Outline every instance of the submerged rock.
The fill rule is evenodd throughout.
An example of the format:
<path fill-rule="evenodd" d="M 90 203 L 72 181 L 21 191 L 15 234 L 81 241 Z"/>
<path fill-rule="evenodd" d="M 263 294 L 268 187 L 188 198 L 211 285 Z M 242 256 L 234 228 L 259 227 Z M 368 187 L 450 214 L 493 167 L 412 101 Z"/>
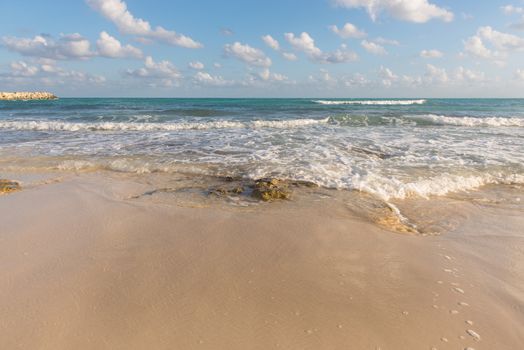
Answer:
<path fill-rule="evenodd" d="M 0 194 L 3 194 L 13 192 L 21 189 L 21 184 L 20 186 L 19 182 L 14 181 L 5 179 L 0 179 Z"/>
<path fill-rule="evenodd" d="M 252 196 L 256 198 L 261 199 L 264 201 L 270 201 L 280 199 L 289 199 L 291 195 L 291 191 L 288 189 L 288 185 L 287 183 L 275 178 L 268 178 L 256 180 L 253 189 Z"/>
<path fill-rule="evenodd" d="M 320 186 L 315 183 L 310 181 L 302 180 L 293 180 L 295 181 L 290 181 L 289 184 L 290 184 L 297 187 L 301 187 L 316 188 Z"/>
<path fill-rule="evenodd" d="M 319 186 L 313 182 L 298 180 L 287 180 L 275 178 L 264 178 L 253 181 L 241 178 L 229 177 L 220 178 L 224 183 L 216 187 L 212 187 L 207 193 L 210 195 L 221 197 L 234 196 L 250 196 L 253 198 L 265 201 L 269 201 L 286 199 L 290 199 L 293 188 L 302 187 L 315 188 Z"/>
<path fill-rule="evenodd" d="M 219 187 L 211 189 L 209 192 L 210 195 L 223 196 L 233 195 L 237 195 L 242 194 L 245 190 L 243 186 L 235 186 L 233 187 Z"/>

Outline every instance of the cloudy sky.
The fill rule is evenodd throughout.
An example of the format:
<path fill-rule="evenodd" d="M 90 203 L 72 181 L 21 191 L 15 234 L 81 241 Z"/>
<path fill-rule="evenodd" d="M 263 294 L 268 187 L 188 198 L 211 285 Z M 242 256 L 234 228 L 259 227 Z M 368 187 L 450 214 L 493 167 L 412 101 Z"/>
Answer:
<path fill-rule="evenodd" d="M 524 0 L 454 0 L 231 0 L 223 1 L 201 0 L 25 0 L 27 1 L 0 1 L 0 90 L 48 90 L 63 96 L 246 97 L 524 97 Z"/>

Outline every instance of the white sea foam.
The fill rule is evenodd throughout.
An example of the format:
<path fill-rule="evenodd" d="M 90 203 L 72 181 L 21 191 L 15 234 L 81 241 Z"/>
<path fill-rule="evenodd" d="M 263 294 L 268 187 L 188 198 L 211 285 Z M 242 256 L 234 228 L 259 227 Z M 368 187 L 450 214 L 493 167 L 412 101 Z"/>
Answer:
<path fill-rule="evenodd" d="M 418 99 L 416 100 L 313 100 L 314 104 L 315 103 L 326 105 L 408 105 L 423 104 L 428 101 L 424 99 Z"/>
<path fill-rule="evenodd" d="M 524 127 L 524 118 L 510 117 L 455 117 L 440 115 L 429 114 L 425 115 L 417 115 L 405 116 L 416 121 L 428 122 L 437 125 L 448 125 L 457 126 L 476 127 L 486 126 L 489 127 Z"/>
<path fill-rule="evenodd" d="M 411 182 L 403 182 L 382 177 L 372 176 L 368 178 L 358 180 L 351 186 L 355 189 L 361 190 L 378 196 L 384 200 L 397 199 L 404 199 L 410 197 L 417 197 L 428 198 L 431 196 L 443 196 L 454 192 L 467 191 L 476 189 L 489 184 L 524 184 L 524 175 L 520 174 L 488 174 L 465 176 L 445 174 L 434 177 Z"/>
<path fill-rule="evenodd" d="M 187 122 L 165 123 L 147 123 L 125 122 L 101 122 L 95 123 L 91 122 L 87 123 L 52 121 L 4 121 L 0 122 L 0 129 L 21 130 L 46 131 L 69 131 L 73 132 L 78 131 L 168 131 L 191 130 L 221 129 L 250 128 L 290 128 L 307 126 L 311 125 L 328 123 L 329 119 L 326 118 L 322 119 L 305 119 L 283 120 L 231 121 Z"/>
<path fill-rule="evenodd" d="M 475 175 L 442 174 L 437 176 L 402 181 L 394 177 L 390 177 L 380 173 L 380 168 L 369 172 L 365 176 L 355 175 L 328 167 L 316 166 L 306 171 L 290 171 L 294 166 L 282 164 L 268 167 L 258 166 L 250 171 L 239 170 L 234 163 L 210 167 L 203 163 L 171 162 L 163 162 L 153 158 L 116 158 L 112 157 L 86 160 L 63 160 L 54 167 L 60 170 L 78 171 L 99 169 L 140 174 L 157 172 L 174 173 L 183 172 L 187 174 L 215 176 L 216 175 L 233 174 L 253 179 L 270 176 L 279 177 L 294 180 L 303 180 L 313 182 L 322 187 L 331 188 L 362 191 L 373 195 L 387 203 L 391 200 L 411 198 L 428 198 L 432 196 L 443 196 L 453 193 L 474 190 L 486 185 L 495 184 L 524 184 L 524 173 L 486 173 Z M 389 206 L 403 221 L 407 221 L 393 204 Z"/>
<path fill-rule="evenodd" d="M 301 178 L 294 178 L 294 180 L 305 180 L 313 182 L 324 187 L 342 189 L 357 190 L 371 194 L 387 202 L 393 199 L 404 199 L 414 197 L 428 198 L 432 196 L 444 196 L 451 193 L 474 190 L 486 185 L 493 184 L 524 184 L 524 174 L 491 174 L 487 173 L 478 175 L 465 176 L 449 174 L 444 174 L 415 181 L 403 181 L 376 173 L 370 173 L 365 176 L 356 175 L 350 176 L 329 170 L 321 173 L 312 174 Z"/>
<path fill-rule="evenodd" d="M 265 127 L 278 128 L 289 128 L 305 126 L 320 124 L 324 124 L 329 122 L 330 118 L 326 118 L 322 119 L 306 119 L 284 120 L 261 120 L 253 121 L 249 123 L 252 126 L 261 128 Z"/>

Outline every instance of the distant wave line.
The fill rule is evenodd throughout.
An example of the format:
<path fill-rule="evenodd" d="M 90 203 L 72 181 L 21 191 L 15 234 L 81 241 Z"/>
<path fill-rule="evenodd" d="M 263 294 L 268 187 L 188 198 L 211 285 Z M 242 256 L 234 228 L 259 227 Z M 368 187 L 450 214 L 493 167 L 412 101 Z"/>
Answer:
<path fill-rule="evenodd" d="M 416 100 L 313 100 L 312 102 L 319 104 L 328 105 L 408 105 L 423 104 L 428 101 L 424 99 L 418 99 Z"/>

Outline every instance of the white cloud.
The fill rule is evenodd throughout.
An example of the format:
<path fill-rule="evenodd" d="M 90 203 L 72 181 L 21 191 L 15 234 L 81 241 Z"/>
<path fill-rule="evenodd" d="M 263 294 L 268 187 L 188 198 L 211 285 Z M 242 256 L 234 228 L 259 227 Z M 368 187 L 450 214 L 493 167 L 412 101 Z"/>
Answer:
<path fill-rule="evenodd" d="M 266 68 L 257 75 L 263 80 L 266 81 L 271 81 L 280 82 L 288 80 L 288 77 L 284 75 L 276 73 L 271 73 L 269 69 L 267 68 Z"/>
<path fill-rule="evenodd" d="M 63 35 L 57 40 L 49 36 L 38 35 L 33 38 L 2 37 L 0 43 L 9 50 L 22 54 L 22 55 L 55 60 L 74 60 L 78 59 L 83 60 L 95 57 L 120 58 L 142 58 L 142 51 L 134 46 L 128 45 L 123 46 L 118 40 L 107 33 L 108 32 L 102 31 L 96 43 L 97 51 L 92 51 L 90 42 L 78 33 Z"/>
<path fill-rule="evenodd" d="M 477 35 L 483 39 L 489 42 L 496 48 L 500 50 L 507 51 L 524 51 L 524 38 L 519 37 L 515 35 L 510 34 L 501 32 L 495 30 L 489 26 L 481 27 L 477 30 Z"/>
<path fill-rule="evenodd" d="M 262 36 L 262 39 L 266 45 L 274 50 L 279 51 L 280 49 L 280 47 L 279 42 L 270 35 L 264 35 L 266 36 Z"/>
<path fill-rule="evenodd" d="M 378 37 L 373 41 L 375 42 L 382 45 L 387 45 L 398 46 L 400 45 L 399 41 L 390 39 L 387 39 L 382 37 Z"/>
<path fill-rule="evenodd" d="M 524 8 L 511 5 L 504 5 L 506 6 L 502 6 L 501 9 L 502 10 L 504 14 L 508 15 L 517 14 L 524 14 Z"/>
<path fill-rule="evenodd" d="M 370 84 L 370 82 L 365 75 L 364 75 L 360 73 L 355 73 L 355 74 L 348 76 L 342 78 L 342 84 L 347 87 L 364 87 Z"/>
<path fill-rule="evenodd" d="M 16 61 L 18 62 L 13 62 L 10 64 L 12 76 L 18 76 L 29 77 L 34 76 L 40 71 L 39 67 L 32 65 L 29 64 L 23 61 Z"/>
<path fill-rule="evenodd" d="M 110 35 L 106 32 L 102 31 L 97 42 L 97 47 L 99 55 L 106 57 L 115 58 L 140 58 L 144 55 L 141 50 L 133 46 L 129 45 L 122 46 L 120 42 L 115 38 Z"/>
<path fill-rule="evenodd" d="M 514 75 L 517 80 L 524 81 L 524 69 L 518 69 L 516 70 Z"/>
<path fill-rule="evenodd" d="M 266 56 L 260 49 L 254 48 L 246 44 L 241 44 L 240 42 L 236 42 L 232 44 L 225 44 L 224 49 L 226 55 L 234 57 L 248 64 L 253 66 L 268 67 L 272 65 L 271 59 Z"/>
<path fill-rule="evenodd" d="M 64 85 L 71 86 L 90 84 L 100 84 L 106 81 L 105 77 L 74 70 L 67 70 L 55 65 L 55 61 L 48 61 L 41 64 L 31 64 L 24 61 L 17 61 L 10 64 L 11 71 L 6 73 L 0 73 L 0 81 L 6 84 L 10 84 L 34 86 L 40 84 L 48 86 Z"/>
<path fill-rule="evenodd" d="M 524 17 L 518 22 L 514 22 L 516 23 L 511 24 L 511 28 L 519 30 L 524 30 Z"/>
<path fill-rule="evenodd" d="M 289 44 L 291 44 L 296 50 L 304 52 L 310 56 L 318 56 L 322 55 L 322 51 L 317 47 L 315 46 L 314 39 L 306 32 L 301 32 L 300 36 L 296 36 L 292 33 L 285 33 L 284 35 Z"/>
<path fill-rule="evenodd" d="M 336 78 L 331 75 L 328 70 L 324 69 L 320 69 L 320 75 L 317 76 L 311 75 L 308 77 L 309 81 L 316 84 L 319 83 L 323 83 L 328 85 L 328 87 L 332 87 L 338 84 L 340 80 Z"/>
<path fill-rule="evenodd" d="M 445 69 L 444 68 L 440 68 L 430 64 L 427 64 L 426 67 L 425 80 L 429 83 L 445 83 L 449 81 L 449 78 L 447 73 Z"/>
<path fill-rule="evenodd" d="M 383 66 L 381 66 L 379 70 L 379 76 L 381 79 L 381 84 L 386 87 L 389 87 L 400 78 L 388 68 Z"/>
<path fill-rule="evenodd" d="M 463 42 L 464 46 L 464 53 L 474 57 L 490 60 L 501 66 L 505 64 L 504 60 L 509 53 L 514 52 L 524 52 L 524 38 L 511 34 L 500 32 L 495 30 L 489 26 L 479 27 L 475 35 L 467 39 Z"/>
<path fill-rule="evenodd" d="M 470 70 L 461 66 L 457 68 L 453 74 L 453 78 L 455 82 L 480 82 L 485 81 L 485 73 L 483 72 L 479 72 Z"/>
<path fill-rule="evenodd" d="M 262 39 L 267 46 L 276 51 L 281 53 L 282 57 L 287 60 L 290 61 L 295 61 L 299 58 L 294 54 L 289 52 L 282 52 L 281 50 L 280 43 L 270 35 L 264 35 L 266 36 L 262 36 Z"/>
<path fill-rule="evenodd" d="M 429 64 L 427 64 L 422 75 L 406 75 L 398 74 L 387 67 L 381 65 L 377 73 L 375 78 L 369 78 L 363 74 L 357 73 L 350 75 L 339 75 L 333 76 L 326 70 L 321 70 L 319 75 L 310 75 L 308 78 L 309 82 L 316 84 L 324 89 L 328 88 L 332 89 L 341 87 L 354 88 L 371 88 L 375 89 L 382 88 L 388 89 L 393 88 L 397 89 L 400 88 L 415 89 L 424 88 L 431 89 L 438 86 L 443 87 L 462 87 L 473 86 L 477 87 L 485 83 L 490 81 L 486 79 L 484 72 L 474 71 L 461 66 L 455 69 L 447 71 L 446 69 Z M 524 82 L 524 69 L 522 72 Z"/>
<path fill-rule="evenodd" d="M 502 6 L 501 9 L 506 15 L 520 15 L 521 17 L 520 21 L 511 24 L 511 27 L 515 29 L 524 30 L 524 8 L 511 5 L 505 5 L 507 6 Z"/>
<path fill-rule="evenodd" d="M 475 16 L 469 13 L 461 12 L 461 16 L 463 20 L 472 20 L 474 17 Z"/>
<path fill-rule="evenodd" d="M 198 61 L 193 61 L 188 64 L 190 68 L 197 70 L 201 70 L 205 68 L 204 64 L 202 62 Z"/>
<path fill-rule="evenodd" d="M 355 61 L 359 57 L 353 52 L 348 50 L 346 45 L 342 44 L 340 48 L 333 52 L 323 52 L 317 46 L 316 48 L 314 40 L 307 32 L 303 32 L 298 36 L 292 33 L 284 33 L 285 38 L 288 42 L 295 50 L 304 52 L 310 59 L 318 63 L 343 63 L 351 61 Z"/>
<path fill-rule="evenodd" d="M 298 58 L 295 54 L 286 52 L 285 52 L 281 54 L 286 60 L 290 61 L 294 61 L 298 60 Z"/>
<path fill-rule="evenodd" d="M 472 36 L 464 41 L 464 49 L 465 53 L 472 55 L 476 57 L 489 59 L 493 57 L 494 54 L 485 46 L 482 40 L 479 36 Z"/>
<path fill-rule="evenodd" d="M 194 79 L 195 83 L 199 85 L 212 86 L 228 86 L 234 84 L 234 82 L 229 80 L 226 80 L 220 76 L 218 76 L 212 75 L 206 72 L 200 71 L 195 74 Z"/>
<path fill-rule="evenodd" d="M 149 81 L 151 86 L 161 86 L 168 87 L 176 85 L 181 78 L 181 75 L 177 68 L 171 62 L 166 60 L 155 62 L 151 56 L 147 56 L 144 61 L 144 66 L 141 68 L 133 70 L 127 70 L 126 74 L 131 77 L 145 79 Z"/>
<path fill-rule="evenodd" d="M 315 57 L 315 61 L 322 63 L 345 63 L 358 60 L 358 56 L 357 54 L 347 49 L 347 46 L 343 44 L 340 48 L 332 52 L 328 52 L 322 53 L 322 55 L 318 57 Z"/>
<path fill-rule="evenodd" d="M 443 53 L 441 51 L 433 49 L 429 50 L 422 50 L 419 55 L 420 57 L 429 59 L 432 58 L 439 58 L 443 57 Z"/>
<path fill-rule="evenodd" d="M 378 84 L 388 88 L 393 86 L 397 87 L 404 86 L 410 88 L 416 88 L 422 86 L 431 88 L 437 86 L 465 86 L 472 85 L 476 86 L 487 81 L 484 72 L 474 71 L 461 66 L 451 71 L 447 71 L 446 69 L 429 64 L 426 64 L 423 76 L 399 75 L 396 74 L 388 68 L 381 66 L 381 67 L 378 73 Z"/>
<path fill-rule="evenodd" d="M 234 35 L 233 29 L 232 31 L 230 28 L 222 28 L 220 31 L 221 34 L 226 36 L 230 36 Z"/>
<path fill-rule="evenodd" d="M 125 2 L 121 0 L 86 0 L 89 6 L 101 14 L 115 24 L 121 33 L 155 40 L 169 44 L 189 48 L 201 48 L 202 44 L 185 35 L 179 34 L 174 31 L 167 30 L 160 26 L 153 29 L 149 22 L 139 18 L 135 18 L 128 10 Z"/>
<path fill-rule="evenodd" d="M 0 44 L 11 51 L 19 53 L 25 56 L 32 56 L 52 59 L 55 60 L 82 59 L 86 59 L 96 54 L 91 51 L 89 41 L 77 33 L 72 34 L 62 35 L 57 41 L 48 36 L 37 35 L 33 38 L 4 37 L 0 40 Z"/>
<path fill-rule="evenodd" d="M 375 21 L 381 12 L 385 12 L 392 17 L 396 19 L 406 21 L 418 23 L 424 23 L 432 19 L 439 19 L 448 22 L 453 20 L 453 13 L 443 8 L 437 6 L 428 2 L 428 0 L 333 0 L 334 3 L 339 6 L 349 8 L 365 8 L 372 19 Z"/>
<path fill-rule="evenodd" d="M 367 87 L 373 84 L 366 76 L 360 73 L 356 73 L 348 75 L 339 75 L 339 74 L 335 77 L 330 74 L 326 69 L 321 69 L 319 75 L 310 75 L 307 80 L 314 85 L 312 86 L 318 87 L 322 89 L 328 88 L 333 89 L 337 87 L 346 88 L 358 88 Z"/>
<path fill-rule="evenodd" d="M 364 40 L 361 42 L 361 46 L 368 52 L 377 55 L 386 55 L 387 53 L 386 49 L 382 46 L 376 43 L 371 41 Z"/>
<path fill-rule="evenodd" d="M 422 79 L 424 84 L 430 86 L 438 84 L 455 85 L 461 85 L 474 83 L 476 84 L 481 83 L 486 81 L 485 72 L 474 71 L 460 66 L 454 70 L 449 72 L 445 69 L 427 63 L 425 73 Z"/>
<path fill-rule="evenodd" d="M 366 36 L 365 32 L 360 30 L 354 25 L 350 23 L 346 23 L 343 27 L 339 29 L 336 25 L 333 25 L 329 27 L 332 32 L 345 39 L 352 38 L 362 38 Z"/>

